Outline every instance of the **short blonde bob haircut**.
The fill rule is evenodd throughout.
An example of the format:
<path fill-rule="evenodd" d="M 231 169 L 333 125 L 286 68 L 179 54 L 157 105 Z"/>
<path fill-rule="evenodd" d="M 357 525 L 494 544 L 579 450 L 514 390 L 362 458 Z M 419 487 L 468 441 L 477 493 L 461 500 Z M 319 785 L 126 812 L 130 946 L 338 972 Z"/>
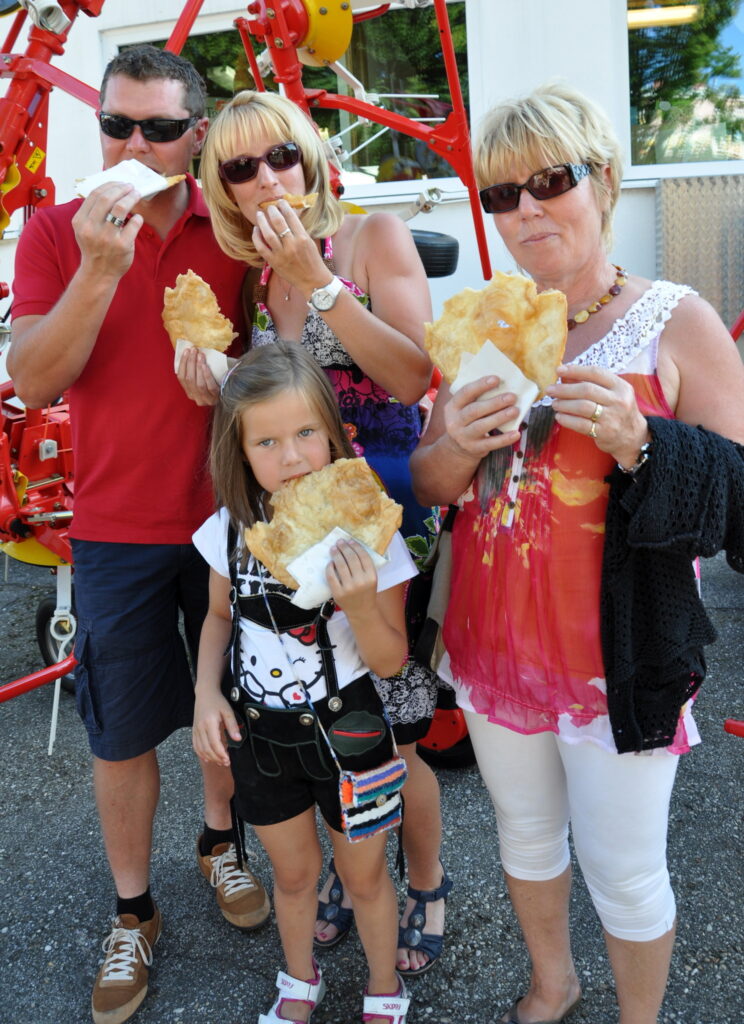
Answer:
<path fill-rule="evenodd" d="M 474 166 L 478 188 L 484 188 L 495 183 L 513 180 L 515 167 L 539 170 L 545 167 L 569 163 L 590 165 L 590 177 L 602 214 L 602 237 L 607 250 L 611 247 L 613 214 L 619 196 L 622 177 L 622 160 L 619 142 L 606 115 L 581 93 L 563 82 L 549 82 L 537 88 L 527 96 L 499 104 L 485 115 L 474 144 Z M 601 172 L 604 165 L 610 168 L 610 187 Z"/>
<path fill-rule="evenodd" d="M 344 210 L 331 191 L 328 165 L 323 143 L 311 121 L 297 105 L 276 93 L 245 90 L 239 93 L 224 107 L 210 125 L 202 156 L 200 170 L 204 196 L 209 208 L 213 230 L 220 247 L 230 257 L 257 266 L 262 264 L 251 239 L 253 227 L 243 216 L 232 196 L 229 185 L 219 177 L 219 163 L 242 154 L 257 155 L 253 139 L 261 135 L 280 142 L 294 141 L 301 150 L 306 193 L 318 192 L 316 205 L 302 213 L 303 225 L 312 237 L 319 238 L 334 235 L 343 220 Z"/>

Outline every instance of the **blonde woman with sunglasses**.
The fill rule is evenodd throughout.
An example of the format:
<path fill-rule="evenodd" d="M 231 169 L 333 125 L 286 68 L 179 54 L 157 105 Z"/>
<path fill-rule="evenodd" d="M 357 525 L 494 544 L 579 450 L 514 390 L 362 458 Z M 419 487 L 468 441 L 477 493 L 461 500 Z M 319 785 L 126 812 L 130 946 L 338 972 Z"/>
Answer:
<path fill-rule="evenodd" d="M 568 318 L 567 344 L 559 380 L 516 429 L 501 429 L 516 413 L 513 393 L 482 397 L 499 379 L 485 378 L 452 395 L 441 387 L 426 434 L 411 462 L 420 501 L 461 504 L 452 533 L 453 579 L 444 636 L 449 658 L 441 672 L 453 682 L 496 813 L 500 853 L 509 891 L 533 965 L 529 983 L 499 1020 L 504 1024 L 555 1024 L 567 1018 L 582 996 L 572 957 L 569 930 L 570 863 L 568 833 L 602 925 L 616 984 L 620 1024 L 656 1024 L 664 996 L 677 915 L 666 862 L 667 812 L 678 759 L 699 740 L 690 705 L 705 672 L 701 646 L 713 636 L 695 587 L 692 558 L 723 546 L 707 515 L 715 506 L 724 522 L 741 515 L 744 474 L 734 442 L 744 443 L 744 369 L 730 336 L 712 308 L 686 286 L 644 279 L 615 265 L 609 257 L 612 217 L 622 181 L 619 147 L 606 117 L 587 99 L 566 85 L 548 85 L 488 113 L 474 149 L 481 199 L 518 268 L 535 279 L 539 291 L 555 288 L 566 293 Z"/>

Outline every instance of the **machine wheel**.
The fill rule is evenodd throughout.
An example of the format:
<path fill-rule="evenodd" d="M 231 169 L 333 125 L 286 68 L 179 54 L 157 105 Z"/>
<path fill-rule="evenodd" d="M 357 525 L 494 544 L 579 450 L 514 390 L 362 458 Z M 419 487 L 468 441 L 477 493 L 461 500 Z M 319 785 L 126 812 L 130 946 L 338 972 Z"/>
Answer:
<path fill-rule="evenodd" d="M 36 614 L 36 634 L 39 647 L 44 664 L 48 666 L 56 663 L 61 660 L 60 648 L 64 645 L 67 649 L 64 656 L 72 650 L 71 642 L 74 637 L 76 625 L 72 626 L 67 635 L 68 639 L 60 641 L 51 634 L 51 621 L 57 605 L 56 595 L 50 595 L 40 601 Z M 62 677 L 61 686 L 67 693 L 74 693 L 74 673 L 71 672 Z"/>
<path fill-rule="evenodd" d="M 432 767 L 455 769 L 468 767 L 475 762 L 475 756 L 462 711 L 455 704 L 453 691 L 441 687 L 439 691 L 437 705 L 429 731 L 417 744 L 417 750 L 422 759 Z"/>
<path fill-rule="evenodd" d="M 459 243 L 457 239 L 444 233 L 412 229 L 412 235 L 426 272 L 427 278 L 444 277 L 453 274 L 457 268 L 459 253 Z"/>

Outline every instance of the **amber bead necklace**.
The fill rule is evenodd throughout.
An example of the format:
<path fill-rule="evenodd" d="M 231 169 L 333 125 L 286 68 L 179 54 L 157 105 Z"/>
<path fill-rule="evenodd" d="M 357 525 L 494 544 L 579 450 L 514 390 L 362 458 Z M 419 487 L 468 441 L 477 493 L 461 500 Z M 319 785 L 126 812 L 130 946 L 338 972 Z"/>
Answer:
<path fill-rule="evenodd" d="M 590 315 L 596 313 L 611 301 L 616 295 L 620 294 L 623 287 L 627 282 L 627 272 L 617 265 L 612 264 L 617 272 L 614 284 L 609 288 L 607 293 L 591 304 L 586 308 L 577 312 L 573 317 L 568 318 L 567 324 L 569 332 L 578 325 L 587 321 Z"/>

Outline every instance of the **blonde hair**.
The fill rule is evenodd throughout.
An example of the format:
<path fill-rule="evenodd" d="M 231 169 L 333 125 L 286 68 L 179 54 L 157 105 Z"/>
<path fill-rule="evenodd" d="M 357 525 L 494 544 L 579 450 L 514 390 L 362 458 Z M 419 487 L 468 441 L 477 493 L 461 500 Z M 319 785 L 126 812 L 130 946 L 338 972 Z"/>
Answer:
<path fill-rule="evenodd" d="M 501 103 L 485 115 L 474 144 L 474 168 L 478 187 L 483 188 L 501 181 L 508 181 L 516 165 L 535 169 L 567 163 L 588 164 L 592 170 L 589 179 L 594 189 L 602 214 L 602 237 L 607 250 L 611 247 L 613 214 L 620 192 L 622 177 L 622 160 L 619 142 L 607 117 L 595 104 L 569 85 L 559 82 L 548 82 L 525 97 Z M 611 169 L 609 187 L 602 173 L 605 164 Z"/>
<path fill-rule="evenodd" d="M 317 192 L 318 198 L 315 205 L 303 213 L 303 225 L 312 238 L 320 238 L 334 235 L 344 218 L 344 210 L 331 191 L 328 164 L 324 146 L 312 122 L 296 104 L 275 93 L 245 90 L 239 93 L 224 107 L 210 125 L 203 151 L 200 168 L 204 196 L 210 212 L 213 231 L 220 247 L 230 257 L 258 266 L 263 263 L 252 242 L 252 226 L 242 214 L 232 196 L 228 185 L 219 177 L 219 166 L 221 162 L 246 153 L 254 155 L 252 139 L 260 134 L 273 137 L 282 142 L 293 141 L 300 147 L 306 193 Z"/>
<path fill-rule="evenodd" d="M 217 505 L 226 507 L 237 530 L 242 526 L 250 526 L 260 518 L 262 491 L 243 453 L 242 414 L 261 402 L 273 399 L 287 391 L 300 391 L 323 423 L 329 435 L 331 461 L 341 458 L 354 458 L 355 454 L 345 430 L 332 385 L 321 367 L 298 343 L 280 341 L 250 351 L 234 365 L 223 382 L 220 399 L 215 409 L 210 450 L 210 467 Z"/>

